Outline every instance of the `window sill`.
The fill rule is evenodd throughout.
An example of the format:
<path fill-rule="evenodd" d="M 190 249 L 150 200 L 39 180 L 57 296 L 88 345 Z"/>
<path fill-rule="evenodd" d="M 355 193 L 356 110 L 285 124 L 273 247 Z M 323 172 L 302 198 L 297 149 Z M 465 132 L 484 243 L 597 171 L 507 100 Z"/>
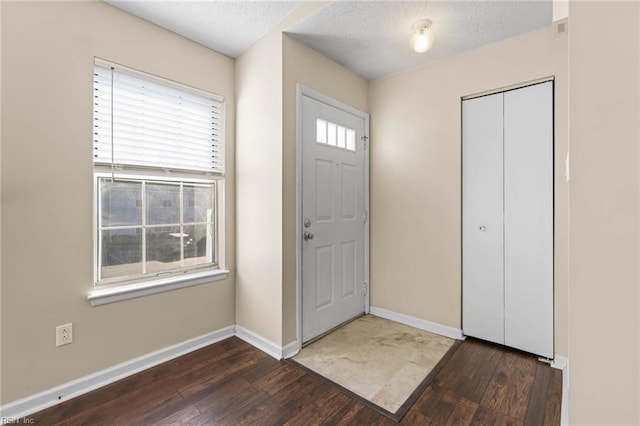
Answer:
<path fill-rule="evenodd" d="M 203 272 L 193 273 L 183 276 L 177 276 L 156 279 L 151 281 L 108 288 L 94 289 L 88 294 L 87 299 L 92 306 L 98 306 L 164 292 L 225 279 L 230 271 L 218 269 Z"/>

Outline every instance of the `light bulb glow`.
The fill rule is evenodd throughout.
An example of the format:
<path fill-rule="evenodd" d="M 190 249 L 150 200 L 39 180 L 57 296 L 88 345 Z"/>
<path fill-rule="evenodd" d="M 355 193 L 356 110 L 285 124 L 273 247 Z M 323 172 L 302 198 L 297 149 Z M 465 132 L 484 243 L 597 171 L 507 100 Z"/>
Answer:
<path fill-rule="evenodd" d="M 413 33 L 411 37 L 410 43 L 412 47 L 416 52 L 421 53 L 425 52 L 431 48 L 434 40 L 433 35 L 430 29 L 431 21 L 426 20 L 416 23 L 413 27 Z"/>

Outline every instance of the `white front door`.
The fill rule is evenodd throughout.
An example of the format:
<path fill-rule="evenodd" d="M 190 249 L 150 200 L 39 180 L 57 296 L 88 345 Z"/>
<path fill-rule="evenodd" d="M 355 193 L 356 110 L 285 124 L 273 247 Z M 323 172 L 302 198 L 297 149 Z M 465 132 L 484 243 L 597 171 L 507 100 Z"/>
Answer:
<path fill-rule="evenodd" d="M 302 330 L 303 343 L 364 312 L 365 306 L 365 223 L 367 219 L 365 209 L 365 118 L 350 113 L 303 95 L 302 100 L 302 219 L 300 235 L 302 239 Z"/>

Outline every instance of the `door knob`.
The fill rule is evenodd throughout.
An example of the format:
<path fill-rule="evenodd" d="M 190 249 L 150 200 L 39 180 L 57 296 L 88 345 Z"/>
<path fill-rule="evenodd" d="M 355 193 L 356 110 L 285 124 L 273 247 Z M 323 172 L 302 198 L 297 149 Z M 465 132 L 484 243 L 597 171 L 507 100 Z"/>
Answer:
<path fill-rule="evenodd" d="M 303 237 L 305 241 L 308 240 L 312 240 L 314 238 L 314 234 L 308 231 L 306 231 L 303 233 Z"/>
<path fill-rule="evenodd" d="M 484 226 L 480 226 L 479 229 L 481 231 L 485 231 L 486 229 L 486 227 Z"/>

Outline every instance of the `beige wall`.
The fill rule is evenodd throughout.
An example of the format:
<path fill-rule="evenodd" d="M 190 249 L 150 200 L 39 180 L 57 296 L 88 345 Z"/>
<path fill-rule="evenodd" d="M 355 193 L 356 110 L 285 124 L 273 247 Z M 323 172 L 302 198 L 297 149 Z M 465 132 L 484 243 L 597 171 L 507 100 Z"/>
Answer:
<path fill-rule="evenodd" d="M 2 403 L 7 403 L 127 360 L 230 325 L 234 324 L 234 272 L 226 280 L 94 308 L 85 300 L 93 281 L 92 202 L 92 78 L 94 55 L 225 96 L 227 104 L 227 171 L 225 208 L 226 222 L 226 266 L 234 271 L 234 88 L 233 61 L 174 34 L 100 2 L 2 2 L 2 264 Z M 74 341 L 71 345 L 55 348 L 55 325 L 74 323 Z"/>
<path fill-rule="evenodd" d="M 552 75 L 556 76 L 556 124 L 555 145 L 556 165 L 555 200 L 556 242 L 555 251 L 556 353 L 567 354 L 567 188 L 564 178 L 564 160 L 567 148 L 567 36 L 555 36 L 554 25 L 546 28 L 502 41 L 438 61 L 432 64 L 370 82 L 371 140 L 371 304 L 375 306 L 456 328 L 461 326 L 461 97 Z"/>
<path fill-rule="evenodd" d="M 285 281 L 290 282 L 291 266 L 290 227 L 284 212 L 289 209 L 290 195 L 284 193 L 286 187 L 295 186 L 295 180 L 288 184 L 289 175 L 285 176 L 293 167 L 295 177 L 295 152 L 293 165 L 288 163 L 292 157 L 283 147 L 283 139 L 286 108 L 283 103 L 285 82 L 284 71 L 283 30 L 325 7 L 329 1 L 303 1 L 277 25 L 244 52 L 236 59 L 237 127 L 237 248 L 238 270 L 236 308 L 238 325 L 279 346 L 290 343 L 295 337 L 295 305 L 290 306 L 291 300 L 295 300 L 295 293 L 285 292 Z"/>
<path fill-rule="evenodd" d="M 296 161 L 297 154 L 296 143 L 296 87 L 299 83 L 367 113 L 368 111 L 368 81 L 360 77 L 285 34 L 283 41 L 283 161 L 282 183 L 283 193 L 282 229 L 283 253 L 283 340 L 285 344 L 296 340 L 296 305 L 297 301 L 296 278 Z"/>
<path fill-rule="evenodd" d="M 572 424 L 640 424 L 640 365 L 638 251 L 640 183 L 639 167 L 640 67 L 640 7 L 638 2 L 570 2 L 569 46 L 571 179 L 570 210 L 570 275 L 569 298 L 570 420 Z"/>
<path fill-rule="evenodd" d="M 282 231 L 281 227 L 282 197 L 281 191 L 282 173 L 282 114 L 282 54 L 280 33 L 270 32 L 236 59 L 237 131 L 236 166 L 237 170 L 237 263 L 236 320 L 238 325 L 278 345 L 282 344 Z"/>

